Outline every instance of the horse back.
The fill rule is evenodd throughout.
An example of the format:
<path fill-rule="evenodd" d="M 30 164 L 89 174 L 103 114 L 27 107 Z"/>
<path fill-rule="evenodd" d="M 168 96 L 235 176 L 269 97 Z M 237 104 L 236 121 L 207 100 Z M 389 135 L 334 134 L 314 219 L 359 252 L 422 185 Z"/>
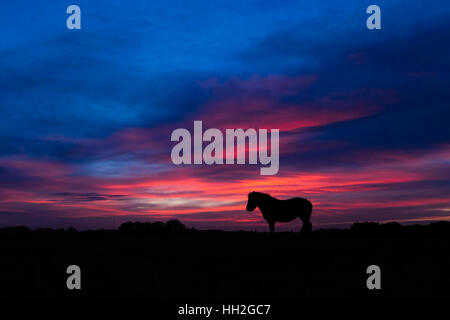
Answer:
<path fill-rule="evenodd" d="M 311 214 L 312 208 L 312 204 L 309 200 L 302 198 L 296 197 L 298 198 L 294 198 L 286 200 L 285 201 L 285 202 L 289 208 L 289 209 L 300 210 L 305 213 L 307 213 Z"/>
<path fill-rule="evenodd" d="M 298 197 L 294 198 L 293 198 L 286 200 L 285 199 L 286 203 L 298 205 L 312 206 L 312 205 L 310 201 L 306 199 Z"/>

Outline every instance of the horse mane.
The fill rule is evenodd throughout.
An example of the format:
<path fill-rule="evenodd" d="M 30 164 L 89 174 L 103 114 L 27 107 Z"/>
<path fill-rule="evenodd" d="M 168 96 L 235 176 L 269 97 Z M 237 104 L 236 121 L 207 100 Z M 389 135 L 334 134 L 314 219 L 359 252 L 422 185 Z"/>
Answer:
<path fill-rule="evenodd" d="M 256 192 L 254 191 L 250 193 L 249 196 L 252 195 L 256 198 L 259 199 L 264 200 L 268 200 L 272 198 L 274 198 L 268 194 L 260 192 Z"/>

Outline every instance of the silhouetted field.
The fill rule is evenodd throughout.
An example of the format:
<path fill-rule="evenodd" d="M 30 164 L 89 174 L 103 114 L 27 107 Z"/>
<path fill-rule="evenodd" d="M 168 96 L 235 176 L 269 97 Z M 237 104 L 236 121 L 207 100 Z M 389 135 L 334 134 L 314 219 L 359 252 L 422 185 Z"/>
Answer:
<path fill-rule="evenodd" d="M 382 225 L 371 223 L 355 224 L 347 230 L 317 230 L 307 236 L 296 233 L 277 233 L 271 236 L 267 233 L 243 232 L 201 231 L 185 229 L 178 221 L 167 224 L 123 224 L 119 230 L 78 231 L 74 230 L 32 230 L 22 227 L 0 229 L 1 275 L 0 298 L 57 298 L 68 299 L 89 298 L 148 299 L 190 301 L 195 300 L 215 301 L 237 299 L 262 301 L 284 299 L 450 299 L 450 222 L 440 222 L 427 225 L 404 226 L 394 223 Z M 82 289 L 69 291 L 66 287 L 66 267 L 73 264 L 81 266 Z M 381 290 L 369 291 L 366 287 L 366 267 L 373 264 L 381 266 Z"/>

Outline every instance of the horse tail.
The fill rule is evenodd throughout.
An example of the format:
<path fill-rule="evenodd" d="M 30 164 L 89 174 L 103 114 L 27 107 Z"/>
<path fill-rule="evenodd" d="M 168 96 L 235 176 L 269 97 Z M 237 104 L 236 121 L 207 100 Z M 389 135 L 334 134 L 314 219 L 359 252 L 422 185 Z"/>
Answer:
<path fill-rule="evenodd" d="M 306 209 L 307 213 L 306 217 L 308 221 L 310 217 L 311 217 L 313 205 L 312 204 L 309 200 L 306 200 Z"/>
<path fill-rule="evenodd" d="M 300 218 L 302 219 L 303 225 L 301 231 L 303 233 L 310 233 L 312 230 L 312 222 L 311 224 L 310 219 L 312 212 L 312 203 L 308 200 L 305 199 L 305 209 L 304 216 Z"/>

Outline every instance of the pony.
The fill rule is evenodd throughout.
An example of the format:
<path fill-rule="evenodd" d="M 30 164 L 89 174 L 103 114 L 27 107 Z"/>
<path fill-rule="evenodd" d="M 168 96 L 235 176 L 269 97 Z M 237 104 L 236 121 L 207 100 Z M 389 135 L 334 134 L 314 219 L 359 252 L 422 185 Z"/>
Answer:
<path fill-rule="evenodd" d="M 312 230 L 312 225 L 310 221 L 310 217 L 312 212 L 312 203 L 306 199 L 300 198 L 294 198 L 286 200 L 280 200 L 271 196 L 268 194 L 254 191 L 248 194 L 248 201 L 246 206 L 246 210 L 251 212 L 258 206 L 263 216 L 269 225 L 270 233 L 274 233 L 276 222 L 290 222 L 297 218 L 300 218 L 303 224 L 301 231 L 303 233 L 310 233 Z"/>

